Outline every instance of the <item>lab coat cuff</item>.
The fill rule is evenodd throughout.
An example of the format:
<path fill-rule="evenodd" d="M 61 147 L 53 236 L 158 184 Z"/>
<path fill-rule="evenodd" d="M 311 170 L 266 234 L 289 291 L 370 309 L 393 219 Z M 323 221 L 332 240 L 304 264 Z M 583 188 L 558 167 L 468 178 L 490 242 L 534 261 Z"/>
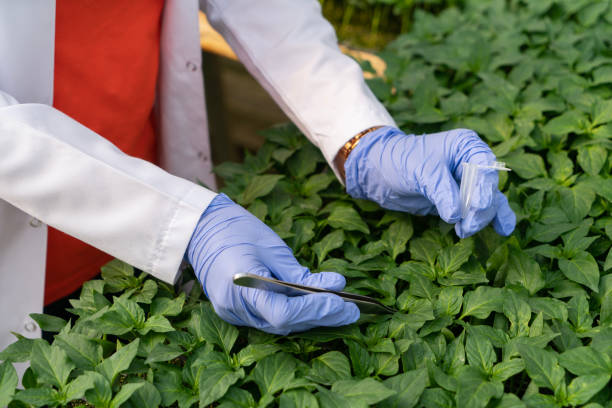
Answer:
<path fill-rule="evenodd" d="M 347 121 L 343 129 L 332 136 L 320 137 L 318 139 L 323 141 L 319 147 L 340 183 L 344 184 L 338 169 L 334 163 L 334 158 L 346 142 L 364 130 L 376 126 L 385 126 L 398 127 L 386 111 L 377 115 L 373 115 L 367 118 L 359 119 L 351 121 Z"/>
<path fill-rule="evenodd" d="M 195 184 L 193 186 L 177 204 L 176 209 L 168 222 L 164 232 L 162 232 L 159 242 L 152 270 L 152 274 L 164 281 L 171 284 L 175 283 L 179 276 L 180 268 L 182 262 L 190 239 L 197 224 L 202 214 L 217 194 L 217 193 Z"/>

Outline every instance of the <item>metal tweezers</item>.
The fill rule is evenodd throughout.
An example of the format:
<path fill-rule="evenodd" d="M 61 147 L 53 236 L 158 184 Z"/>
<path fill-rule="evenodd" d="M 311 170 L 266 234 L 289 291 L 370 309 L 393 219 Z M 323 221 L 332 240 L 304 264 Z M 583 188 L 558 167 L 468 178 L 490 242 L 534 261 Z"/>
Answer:
<path fill-rule="evenodd" d="M 315 293 L 330 293 L 339 296 L 345 300 L 356 304 L 362 313 L 370 314 L 395 313 L 395 310 L 382 304 L 375 299 L 367 296 L 338 291 L 329 290 L 316 287 L 301 285 L 278 280 L 253 274 L 241 273 L 233 275 L 233 282 L 237 285 L 246 287 L 266 290 L 281 294 L 288 296 L 298 296 Z"/>

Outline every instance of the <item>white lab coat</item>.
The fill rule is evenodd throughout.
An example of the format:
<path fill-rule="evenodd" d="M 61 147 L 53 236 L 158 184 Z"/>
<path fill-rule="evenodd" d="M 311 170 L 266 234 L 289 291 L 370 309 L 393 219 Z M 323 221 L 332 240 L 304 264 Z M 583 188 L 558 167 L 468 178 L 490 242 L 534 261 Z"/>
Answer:
<path fill-rule="evenodd" d="M 28 315 L 42 310 L 45 269 L 47 224 L 72 235 L 167 282 L 173 283 L 192 232 L 202 213 L 216 193 L 193 182 L 197 178 L 214 188 L 206 123 L 198 32 L 198 0 L 167 0 L 163 14 L 157 108 L 160 127 L 161 167 L 127 156 L 102 137 L 52 107 L 55 0 L 0 0 L 0 350 L 14 340 L 11 331 L 35 338 L 41 332 Z M 359 65 L 339 52 L 333 28 L 321 17 L 318 0 L 202 0 L 201 4 L 211 23 L 225 38 L 245 65 L 297 125 L 321 150 L 330 163 L 342 144 L 360 131 L 374 125 L 394 125 L 393 120 L 365 85 Z"/>

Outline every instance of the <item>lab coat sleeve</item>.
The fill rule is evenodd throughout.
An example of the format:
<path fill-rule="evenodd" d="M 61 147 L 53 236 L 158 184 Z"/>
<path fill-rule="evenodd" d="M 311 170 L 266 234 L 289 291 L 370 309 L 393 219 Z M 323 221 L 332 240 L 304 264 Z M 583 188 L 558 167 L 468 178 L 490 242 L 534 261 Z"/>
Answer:
<path fill-rule="evenodd" d="M 319 2 L 315 0 L 200 0 L 201 5 L 211 24 L 227 41 L 241 61 L 271 95 L 288 116 L 314 144 L 320 148 L 330 165 L 339 149 L 356 134 L 372 126 L 383 125 L 396 126 L 392 118 L 366 85 L 362 71 L 357 63 L 339 50 L 333 27 L 322 16 Z"/>
<path fill-rule="evenodd" d="M 148 162 L 128 156 L 104 138 L 52 107 L 41 104 L 20 104 L 8 94 L 0 92 L 0 198 L 47 224 L 90 244 L 169 283 L 174 283 L 190 237 L 202 213 L 216 194 L 189 181 L 172 175 Z"/>

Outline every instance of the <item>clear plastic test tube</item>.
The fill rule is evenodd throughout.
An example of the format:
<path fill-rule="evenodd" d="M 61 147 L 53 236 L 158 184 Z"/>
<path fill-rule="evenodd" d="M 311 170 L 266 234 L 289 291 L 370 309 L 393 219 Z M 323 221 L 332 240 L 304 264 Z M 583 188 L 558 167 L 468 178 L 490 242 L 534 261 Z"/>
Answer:
<path fill-rule="evenodd" d="M 478 173 L 483 170 L 511 171 L 511 169 L 507 168 L 504 162 L 494 162 L 489 165 L 483 165 L 472 163 L 463 163 L 463 171 L 460 185 L 461 217 L 464 219 L 467 215 L 472 203 L 473 194 L 478 178 Z"/>

